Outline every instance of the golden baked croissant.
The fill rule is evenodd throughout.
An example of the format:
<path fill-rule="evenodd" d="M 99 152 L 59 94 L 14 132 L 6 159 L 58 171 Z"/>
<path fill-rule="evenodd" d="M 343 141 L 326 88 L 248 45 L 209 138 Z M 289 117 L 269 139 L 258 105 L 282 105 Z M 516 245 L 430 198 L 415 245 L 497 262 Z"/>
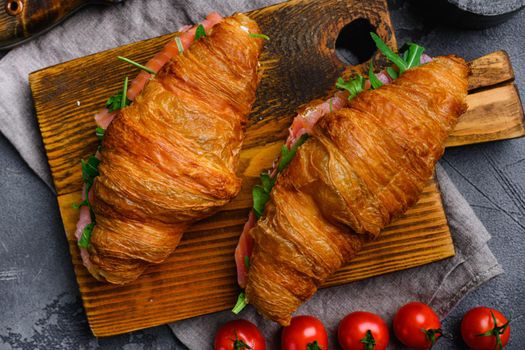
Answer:
<path fill-rule="evenodd" d="M 445 140 L 459 117 L 466 109 L 467 81 L 468 69 L 465 60 L 452 56 L 434 58 L 431 62 L 407 71 L 392 83 L 373 90 L 363 92 L 352 100 L 347 108 L 327 114 L 317 122 L 309 139 L 301 146 L 286 170 L 278 177 L 263 215 L 250 233 L 254 240 L 245 290 L 247 301 L 256 307 L 260 313 L 283 325 L 288 325 L 295 309 L 312 296 L 321 284 L 359 251 L 366 240 L 377 236 L 384 227 L 416 202 L 426 182 L 433 173 L 436 162 L 443 154 Z"/>
<path fill-rule="evenodd" d="M 122 284 L 136 279 L 150 263 L 161 263 L 175 249 L 185 229 L 193 222 L 210 215 L 233 198 L 240 191 L 241 179 L 236 175 L 239 153 L 244 137 L 244 126 L 254 100 L 259 77 L 257 72 L 259 56 L 263 40 L 253 34 L 260 32 L 257 24 L 245 15 L 237 14 L 223 19 L 181 54 L 174 57 L 150 80 L 131 105 L 120 110 L 105 132 L 100 154 L 99 175 L 93 183 L 92 207 L 97 220 L 88 246 L 89 258 L 88 268 L 94 276 L 112 283 Z"/>

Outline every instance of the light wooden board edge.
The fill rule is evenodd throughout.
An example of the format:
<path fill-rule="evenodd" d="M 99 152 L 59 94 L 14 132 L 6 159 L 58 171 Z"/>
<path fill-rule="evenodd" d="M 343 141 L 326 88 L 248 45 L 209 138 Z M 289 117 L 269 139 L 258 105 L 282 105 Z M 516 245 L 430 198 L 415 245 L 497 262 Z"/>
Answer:
<path fill-rule="evenodd" d="M 514 83 L 508 83 L 504 85 L 499 85 L 493 88 L 476 92 L 468 95 L 467 100 L 469 107 L 466 113 L 460 117 L 458 123 L 449 137 L 446 143 L 447 147 L 457 146 L 502 140 L 520 137 L 525 135 L 524 112 L 517 87 Z"/>

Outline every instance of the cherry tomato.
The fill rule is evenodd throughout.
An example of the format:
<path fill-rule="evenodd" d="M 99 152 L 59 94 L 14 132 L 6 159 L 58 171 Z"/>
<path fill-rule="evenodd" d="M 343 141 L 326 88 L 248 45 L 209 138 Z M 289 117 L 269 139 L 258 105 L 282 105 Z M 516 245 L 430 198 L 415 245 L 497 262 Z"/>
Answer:
<path fill-rule="evenodd" d="M 338 337 L 339 343 L 344 350 L 382 350 L 386 349 L 389 341 L 389 333 L 387 325 L 382 318 L 375 314 L 367 312 L 352 312 L 340 321 L 338 329 Z"/>
<path fill-rule="evenodd" d="M 485 350 L 502 349 L 508 342 L 510 335 L 510 328 L 509 323 L 505 316 L 497 310 L 485 307 L 477 307 L 472 309 L 465 314 L 461 323 L 461 331 L 462 337 L 466 344 L 474 350 Z"/>
<path fill-rule="evenodd" d="M 292 318 L 290 325 L 283 328 L 281 339 L 281 350 L 320 350 L 318 349 L 327 350 L 328 348 L 328 339 L 326 331 L 320 320 L 312 316 L 297 316 Z"/>
<path fill-rule="evenodd" d="M 265 339 L 257 327 L 252 323 L 243 319 L 230 321 L 220 327 L 215 336 L 214 345 L 214 350 L 246 350 L 250 349 L 255 350 L 265 350 L 266 348 Z"/>
<path fill-rule="evenodd" d="M 431 348 L 442 334 L 441 329 L 441 323 L 439 318 L 432 308 L 425 304 L 420 302 L 410 302 L 399 309 L 394 317 L 393 324 L 394 332 L 397 338 L 405 345 L 416 350 L 426 350 Z"/>

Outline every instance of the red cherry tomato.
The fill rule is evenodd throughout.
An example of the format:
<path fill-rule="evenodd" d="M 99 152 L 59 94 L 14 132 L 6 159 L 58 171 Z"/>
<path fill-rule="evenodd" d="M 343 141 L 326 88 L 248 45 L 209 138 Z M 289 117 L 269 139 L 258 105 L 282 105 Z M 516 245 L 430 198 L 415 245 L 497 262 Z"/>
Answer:
<path fill-rule="evenodd" d="M 327 350 L 328 348 L 328 339 L 326 331 L 320 320 L 312 316 L 297 316 L 292 318 L 290 325 L 283 328 L 281 339 L 281 350 L 320 350 L 318 349 Z"/>
<path fill-rule="evenodd" d="M 441 329 L 441 323 L 437 315 L 432 308 L 425 304 L 420 302 L 410 302 L 399 309 L 396 314 L 393 321 L 394 332 L 397 338 L 405 345 L 416 350 L 426 350 L 431 348 L 442 334 Z"/>
<path fill-rule="evenodd" d="M 255 350 L 265 350 L 266 348 L 265 339 L 257 327 L 252 323 L 243 319 L 230 321 L 220 327 L 215 336 L 214 345 L 214 350 L 246 350 L 250 349 Z"/>
<path fill-rule="evenodd" d="M 478 307 L 472 309 L 465 314 L 461 323 L 461 330 L 462 338 L 468 346 L 474 350 L 485 350 L 502 349 L 508 342 L 510 335 L 510 328 L 509 323 L 505 316 L 497 310 L 485 307 Z"/>
<path fill-rule="evenodd" d="M 389 340 L 389 333 L 387 325 L 382 318 L 375 314 L 367 312 L 353 312 L 343 318 L 339 324 L 338 331 L 338 337 L 339 343 L 344 350 L 386 350 Z"/>

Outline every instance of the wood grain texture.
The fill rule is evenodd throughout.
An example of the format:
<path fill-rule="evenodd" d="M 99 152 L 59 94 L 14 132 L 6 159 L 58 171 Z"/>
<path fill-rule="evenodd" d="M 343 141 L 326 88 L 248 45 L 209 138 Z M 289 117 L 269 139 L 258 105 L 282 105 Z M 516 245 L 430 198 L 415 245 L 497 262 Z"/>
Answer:
<path fill-rule="evenodd" d="M 473 90 L 506 82 L 514 79 L 514 73 L 508 54 L 504 51 L 497 51 L 477 59 L 470 64 L 471 75 L 469 81 L 469 90 Z"/>
<path fill-rule="evenodd" d="M 446 146 L 457 146 L 520 137 L 525 135 L 524 118 L 524 113 L 517 87 L 512 83 L 473 93 L 468 95 L 467 100 L 469 107 L 467 111 L 460 119 L 454 130 L 447 141 Z"/>
<path fill-rule="evenodd" d="M 15 45 L 23 41 L 56 25 L 85 5 L 118 2 L 114 0 L 56 0 L 38 1 L 4 0 L 0 9 L 0 48 L 5 49 Z"/>
<path fill-rule="evenodd" d="M 30 81 L 39 123 L 58 197 L 59 204 L 78 282 L 91 329 L 98 336 L 108 336 L 226 309 L 232 306 L 238 293 L 233 253 L 251 204 L 251 188 L 258 180 L 259 173 L 270 166 L 280 149 L 290 123 L 298 107 L 316 98 L 326 96 L 344 67 L 335 54 L 335 40 L 342 27 L 356 18 L 368 18 L 391 47 L 396 44 L 385 0 L 351 1 L 329 0 L 322 2 L 311 0 L 296 0 L 248 13 L 272 39 L 267 43 L 262 59 L 263 78 L 249 123 L 239 171 L 244 179 L 241 193 L 217 214 L 196 224 L 186 232 L 178 249 L 164 263 L 150 267 L 140 279 L 127 286 L 115 286 L 98 282 L 91 277 L 80 261 L 74 234 L 78 213 L 71 205 L 79 201 L 81 185 L 80 160 L 92 154 L 97 146 L 93 113 L 104 104 L 106 99 L 120 88 L 125 75 L 134 76 L 138 71 L 115 59 L 118 54 L 143 63 L 174 36 L 168 35 L 121 47 L 51 67 L 31 74 Z M 455 253 L 436 182 L 430 180 L 418 204 L 387 228 L 378 240 L 372 242 L 350 263 L 333 276 L 324 286 L 333 286 L 450 257 Z M 523 135 L 523 112 L 515 94 L 509 97 L 513 75 L 506 54 L 499 52 L 473 61 L 469 86 L 479 92 L 469 95 L 470 110 L 460 122 L 448 145 L 457 145 Z M 498 85 L 497 98 L 491 93 L 493 85 Z M 498 113 L 501 121 L 493 123 L 494 113 Z"/>

